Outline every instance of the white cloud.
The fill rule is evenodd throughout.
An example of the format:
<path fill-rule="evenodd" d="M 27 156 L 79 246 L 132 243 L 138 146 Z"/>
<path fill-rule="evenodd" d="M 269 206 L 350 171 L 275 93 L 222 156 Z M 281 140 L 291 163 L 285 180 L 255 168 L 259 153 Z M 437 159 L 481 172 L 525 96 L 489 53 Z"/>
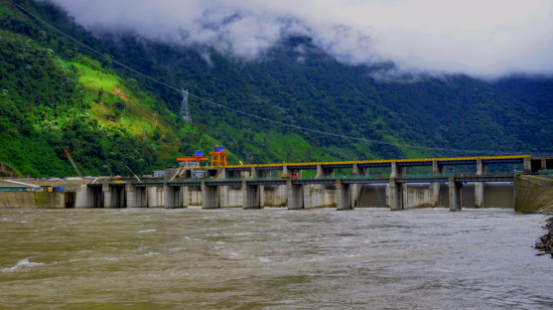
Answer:
<path fill-rule="evenodd" d="M 82 24 L 89 27 L 99 26 L 110 29 L 131 29 L 149 38 L 185 44 L 205 44 L 225 52 L 248 59 L 253 59 L 284 36 L 291 34 L 309 34 L 317 44 L 342 61 L 358 64 L 393 61 L 402 72 L 459 73 L 491 78 L 513 73 L 540 74 L 553 75 L 553 1 L 549 0 L 296 0 L 263 1 L 255 0 L 212 0 L 208 1 L 194 0 L 51 0 L 63 6 Z"/>

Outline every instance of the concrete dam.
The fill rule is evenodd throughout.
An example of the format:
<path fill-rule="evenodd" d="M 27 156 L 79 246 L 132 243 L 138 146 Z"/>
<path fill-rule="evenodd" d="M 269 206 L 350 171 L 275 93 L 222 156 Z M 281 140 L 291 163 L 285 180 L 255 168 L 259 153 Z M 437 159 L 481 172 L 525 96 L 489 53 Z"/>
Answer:
<path fill-rule="evenodd" d="M 376 160 L 349 162 L 303 163 L 249 165 L 196 168 L 205 171 L 205 178 L 194 178 L 193 169 L 180 169 L 167 174 L 165 178 L 133 179 L 99 179 L 82 186 L 75 192 L 74 207 L 79 208 L 182 208 L 197 206 L 207 209 L 233 208 L 258 209 L 268 207 L 285 207 L 291 210 L 318 208 L 335 208 L 339 210 L 368 207 L 387 208 L 394 210 L 429 207 L 446 207 L 453 211 L 469 208 L 516 208 L 516 192 L 513 181 L 516 174 L 531 174 L 543 169 L 553 169 L 553 158 L 540 158 L 527 155 L 509 156 L 444 158 L 384 160 Z M 467 166 L 471 172 L 447 173 L 447 167 Z M 431 169 L 431 173 L 421 174 L 409 174 L 407 170 L 425 169 Z M 310 170 L 316 173 L 314 177 L 303 176 Z"/>

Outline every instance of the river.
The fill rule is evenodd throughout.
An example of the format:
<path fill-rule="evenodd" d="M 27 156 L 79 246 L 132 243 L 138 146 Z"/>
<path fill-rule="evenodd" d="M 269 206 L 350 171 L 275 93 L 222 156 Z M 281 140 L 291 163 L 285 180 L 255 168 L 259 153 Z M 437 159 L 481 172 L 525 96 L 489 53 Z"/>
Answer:
<path fill-rule="evenodd" d="M 532 245 L 543 233 L 542 227 L 546 217 L 542 215 L 521 215 L 505 210 L 492 209 L 451 212 L 445 209 L 422 209 L 394 212 L 383 209 L 358 209 L 346 212 L 324 209 L 289 211 L 282 209 L 247 210 L 154 209 L 88 210 L 0 210 L 0 308 L 15 309 L 341 309 L 552 309 L 553 303 L 553 259 L 537 255 Z"/>

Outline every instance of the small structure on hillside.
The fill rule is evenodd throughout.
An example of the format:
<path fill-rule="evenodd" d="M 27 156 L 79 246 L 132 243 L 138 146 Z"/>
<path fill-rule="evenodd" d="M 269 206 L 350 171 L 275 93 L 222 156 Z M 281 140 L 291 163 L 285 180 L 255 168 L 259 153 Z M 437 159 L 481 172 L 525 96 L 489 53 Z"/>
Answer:
<path fill-rule="evenodd" d="M 214 147 L 214 151 L 210 152 L 211 160 L 211 166 L 214 167 L 224 167 L 228 165 L 227 161 L 227 157 L 228 153 L 225 149 L 224 146 L 220 146 L 218 145 Z"/>
<path fill-rule="evenodd" d="M 209 161 L 208 157 L 204 156 L 203 155 L 203 151 L 199 150 L 198 150 L 196 151 L 195 151 L 193 156 L 181 157 L 177 158 L 177 161 L 181 162 L 179 163 L 180 167 L 200 167 L 202 161 Z"/>

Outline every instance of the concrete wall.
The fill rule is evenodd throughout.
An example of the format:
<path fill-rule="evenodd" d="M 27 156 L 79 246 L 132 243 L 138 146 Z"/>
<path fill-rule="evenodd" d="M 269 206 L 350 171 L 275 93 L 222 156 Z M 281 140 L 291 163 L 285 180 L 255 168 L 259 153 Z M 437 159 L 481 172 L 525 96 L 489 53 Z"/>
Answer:
<path fill-rule="evenodd" d="M 407 191 L 406 204 L 403 208 L 409 209 L 414 208 L 418 208 L 433 207 L 432 192 L 430 188 L 429 184 L 409 184 L 407 187 Z"/>
<path fill-rule="evenodd" d="M 438 207 L 449 208 L 449 188 L 448 184 L 441 184 L 440 187 L 438 203 Z"/>
<path fill-rule="evenodd" d="M 463 186 L 460 191 L 461 193 L 461 202 L 462 208 L 475 208 L 475 184 L 473 183 L 464 183 Z M 484 187 L 484 191 L 488 190 L 487 189 L 485 184 Z"/>
<path fill-rule="evenodd" d="M 148 208 L 164 208 L 164 191 L 162 186 L 149 186 L 151 187 L 147 187 L 147 195 L 146 193 L 148 203 L 147 204 Z"/>
<path fill-rule="evenodd" d="M 307 209 L 311 208 L 315 208 L 336 207 L 336 191 L 335 187 L 329 187 L 322 185 L 305 185 L 304 188 L 304 208 Z"/>
<path fill-rule="evenodd" d="M 203 201 L 202 200 L 202 193 L 200 189 L 195 187 L 189 187 L 189 206 L 202 206 Z"/>
<path fill-rule="evenodd" d="M 286 194 L 286 186 L 264 186 L 264 207 L 286 207 L 287 199 Z"/>
<path fill-rule="evenodd" d="M 534 213 L 545 211 L 553 212 L 553 178 L 548 178 L 544 176 L 517 176 L 515 179 L 515 210 L 519 212 Z"/>
<path fill-rule="evenodd" d="M 514 201 L 513 184 L 501 183 L 485 183 L 484 200 L 484 204 L 485 208 L 503 208 L 514 209 Z"/>
<path fill-rule="evenodd" d="M 361 185 L 360 190 L 356 207 L 361 208 L 367 207 L 374 208 L 386 208 L 386 185 Z"/>
<path fill-rule="evenodd" d="M 242 192 L 241 187 L 231 187 L 228 186 L 224 187 L 220 187 L 220 198 L 221 208 L 242 208 L 243 204 L 242 203 L 243 198 L 242 197 Z"/>
<path fill-rule="evenodd" d="M 513 191 L 514 189 L 513 184 L 509 183 L 484 183 L 484 208 L 497 208 L 512 209 L 514 206 L 514 201 L 513 199 L 514 195 Z M 475 208 L 475 187 L 474 183 L 465 183 L 461 189 L 461 203 L 463 208 Z M 440 187 L 439 207 L 449 207 L 449 186 L 443 183 Z"/>
<path fill-rule="evenodd" d="M 75 193 L 65 192 L 0 192 L 0 208 L 33 208 L 40 209 L 38 208 L 53 209 L 63 209 L 67 207 L 74 207 Z"/>

